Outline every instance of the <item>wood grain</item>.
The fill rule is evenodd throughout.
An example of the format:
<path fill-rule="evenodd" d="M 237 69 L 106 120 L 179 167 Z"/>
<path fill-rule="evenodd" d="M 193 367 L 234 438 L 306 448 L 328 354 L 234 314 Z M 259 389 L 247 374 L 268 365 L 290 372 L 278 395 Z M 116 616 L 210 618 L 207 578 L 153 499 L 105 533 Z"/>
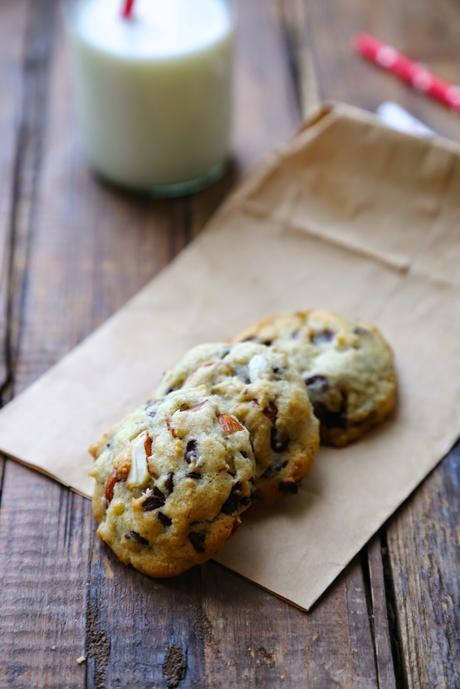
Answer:
<path fill-rule="evenodd" d="M 392 586 L 397 615 L 397 630 L 401 647 L 401 673 L 408 688 L 413 689 L 420 687 L 457 687 L 460 676 L 460 585 L 458 574 L 460 566 L 460 449 L 458 446 L 429 477 L 417 492 L 398 513 L 389 528 L 387 533 L 389 578 Z"/>
<path fill-rule="evenodd" d="M 17 123 L 21 102 L 23 79 L 22 61 L 24 40 L 26 28 L 26 0 L 10 0 L 2 3 L 0 7 L 0 44 L 2 48 L 2 58 L 0 62 L 0 83 L 4 86 L 7 97 L 0 99 L 0 131 L 2 142 L 0 149 L 0 172 L 2 183 L 0 190 L 0 407 L 10 382 L 12 363 L 12 304 L 14 296 L 10 278 L 13 258 L 14 216 L 15 198 L 18 193 L 18 147 L 19 135 Z M 0 497 L 3 483 L 4 460 L 0 455 Z"/>
<path fill-rule="evenodd" d="M 385 579 L 384 564 L 382 557 L 382 548 L 380 535 L 377 535 L 363 552 L 362 561 L 367 589 L 371 628 L 373 640 L 376 670 L 378 679 L 378 686 L 387 689 L 396 689 L 397 683 L 395 672 L 395 664 L 390 634 L 392 633 L 389 622 L 387 591 L 387 583 Z"/>
<path fill-rule="evenodd" d="M 14 232 L 14 200 L 19 192 L 19 182 L 17 178 L 18 160 L 18 143 L 19 135 L 17 122 L 20 109 L 23 83 L 22 54 L 26 28 L 26 1 L 9 0 L 2 3 L 0 7 L 0 44 L 2 48 L 2 58 L 0 62 L 0 80 L 6 96 L 0 99 L 0 130 L 2 141 L 0 149 L 0 172 L 2 183 L 0 190 L 0 396 L 8 381 L 10 353 L 9 349 L 10 299 L 12 292 L 9 285 L 10 269 L 12 257 L 12 239 Z"/>
<path fill-rule="evenodd" d="M 154 581 L 122 566 L 95 537 L 89 503 L 54 483 L 10 461 L 6 463 L 0 509 L 0 687 L 20 689 L 121 689 L 246 687 L 301 689 L 370 689 L 421 688 L 453 689 L 459 676 L 458 503 L 458 452 L 441 465 L 382 533 L 351 564 L 308 616 L 212 562 L 172 581 Z M 459 120 L 361 62 L 348 48 L 353 31 L 368 28 L 455 78 L 460 62 L 457 34 L 460 23 L 460 7 L 452 0 L 403 0 L 371 5 L 364 0 L 241 0 L 238 42 L 234 161 L 227 177 L 196 197 L 170 202 L 158 202 L 123 193 L 97 183 L 86 168 L 74 118 L 66 46 L 59 3 L 52 0 L 4 0 L 0 8 L 0 70 L 14 97 L 0 104 L 0 127 L 6 143 L 0 152 L 4 184 L 0 192 L 0 255 L 3 267 L 0 283 L 0 342 L 7 343 L 8 355 L 0 358 L 3 400 L 20 391 L 109 316 L 177 254 L 197 233 L 241 175 L 290 137 L 317 97 L 340 98 L 371 109 L 384 98 L 397 99 L 440 131 L 458 137 Z"/>
<path fill-rule="evenodd" d="M 62 687 L 62 678 L 57 669 L 65 672 L 67 686 L 71 689 L 82 686 L 80 680 L 82 673 L 75 660 L 83 648 L 85 623 L 79 613 L 85 607 L 87 563 L 83 550 L 91 535 L 88 505 L 57 485 L 11 462 L 7 462 L 4 474 L 0 519 L 0 575 L 2 582 L 0 598 L 1 639 L 0 650 L 0 686 L 11 687 Z M 55 4 L 46 0 L 23 5 L 26 22 L 25 34 L 16 37 L 24 47 L 24 54 L 17 64 L 22 69 L 23 95 L 19 116 L 19 129 L 15 157 L 15 189 L 12 199 L 9 246 L 7 351 L 8 379 L 3 391 L 3 401 L 13 393 L 14 378 L 20 356 L 20 346 L 31 252 L 36 225 L 38 183 L 41 175 L 43 151 L 43 137 L 47 124 L 48 76 L 56 11 Z"/>

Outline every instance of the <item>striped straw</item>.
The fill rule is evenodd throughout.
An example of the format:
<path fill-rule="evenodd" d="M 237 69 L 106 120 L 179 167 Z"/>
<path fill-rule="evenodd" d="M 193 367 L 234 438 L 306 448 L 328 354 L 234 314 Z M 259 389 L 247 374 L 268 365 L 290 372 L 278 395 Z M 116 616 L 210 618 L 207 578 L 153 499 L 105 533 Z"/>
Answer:
<path fill-rule="evenodd" d="M 384 43 L 367 33 L 358 33 L 353 40 L 353 47 L 360 55 L 382 69 L 387 70 L 418 91 L 425 94 L 433 99 L 460 113 L 460 88 L 436 75 L 425 66 L 411 60 L 393 47 Z"/>

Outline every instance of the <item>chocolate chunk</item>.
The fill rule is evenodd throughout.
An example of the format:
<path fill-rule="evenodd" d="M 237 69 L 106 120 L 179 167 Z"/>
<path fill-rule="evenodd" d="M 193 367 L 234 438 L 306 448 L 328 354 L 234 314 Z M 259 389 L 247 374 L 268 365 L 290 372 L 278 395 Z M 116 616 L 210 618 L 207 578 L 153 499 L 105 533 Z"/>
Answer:
<path fill-rule="evenodd" d="M 169 472 L 168 475 L 164 485 L 168 495 L 169 495 L 173 492 L 174 486 L 174 476 L 173 472 Z"/>
<path fill-rule="evenodd" d="M 230 353 L 231 349 L 231 347 L 225 347 L 220 356 L 221 361 L 223 359 Z"/>
<path fill-rule="evenodd" d="M 355 334 L 359 336 L 371 336 L 372 334 L 370 331 L 360 326 L 356 326 L 353 331 L 354 333 Z"/>
<path fill-rule="evenodd" d="M 244 450 L 240 450 L 240 453 L 242 457 L 246 459 L 248 458 L 248 454 Z"/>
<path fill-rule="evenodd" d="M 277 405 L 272 402 L 270 402 L 268 406 L 263 409 L 263 414 L 274 424 L 276 421 L 278 410 Z"/>
<path fill-rule="evenodd" d="M 314 412 L 321 425 L 325 426 L 327 428 L 333 428 L 346 429 L 347 425 L 346 402 L 344 402 L 339 410 L 330 410 L 323 402 L 317 401 L 312 401 Z"/>
<path fill-rule="evenodd" d="M 205 546 L 205 534 L 197 532 L 190 532 L 188 537 L 194 548 L 198 553 L 204 553 L 206 549 Z"/>
<path fill-rule="evenodd" d="M 281 470 L 287 466 L 288 461 L 286 460 L 282 462 L 277 462 L 272 464 L 262 473 L 261 478 L 265 479 L 270 478 L 278 474 Z"/>
<path fill-rule="evenodd" d="M 287 482 L 280 482 L 278 485 L 280 491 L 284 493 L 296 494 L 298 492 L 299 488 L 298 484 L 294 482 L 290 481 L 285 481 Z"/>
<path fill-rule="evenodd" d="M 196 439 L 190 439 L 187 444 L 184 456 L 185 462 L 190 463 L 198 458 L 197 443 Z"/>
<path fill-rule="evenodd" d="M 141 545 L 149 545 L 149 541 L 139 534 L 138 532 L 134 531 L 129 531 L 129 532 L 125 534 L 125 538 L 129 540 L 131 540 Z"/>
<path fill-rule="evenodd" d="M 159 507 L 163 507 L 165 503 L 165 499 L 163 493 L 161 498 L 157 495 L 150 495 L 146 498 L 142 504 L 142 509 L 146 512 L 151 512 L 158 509 Z"/>
<path fill-rule="evenodd" d="M 238 511 L 239 499 L 237 496 L 230 494 L 229 498 L 226 501 L 222 506 L 221 511 L 223 514 L 230 515 Z"/>
<path fill-rule="evenodd" d="M 305 379 L 305 383 L 307 387 L 310 392 L 316 392 L 321 393 L 326 392 L 329 388 L 329 382 L 326 376 L 318 374 L 309 377 Z"/>
<path fill-rule="evenodd" d="M 160 521 L 165 527 L 169 527 L 172 523 L 172 519 L 162 512 L 160 510 L 157 514 L 158 518 Z"/>
<path fill-rule="evenodd" d="M 152 494 L 147 497 L 142 504 L 144 511 L 152 511 L 164 505 L 165 501 L 165 497 L 163 493 L 155 486 L 153 489 Z"/>
<path fill-rule="evenodd" d="M 240 500 L 240 504 L 246 506 L 250 504 L 251 502 L 251 498 L 249 497 L 241 497 Z"/>
<path fill-rule="evenodd" d="M 305 380 L 314 412 L 321 425 L 327 428 L 339 428 L 343 429 L 347 428 L 348 423 L 347 414 L 347 394 L 343 391 L 337 390 L 337 394 L 341 395 L 341 401 L 339 397 L 340 405 L 334 404 L 335 408 L 331 409 L 321 398 L 321 394 L 327 392 L 330 388 L 330 384 L 327 378 L 322 375 L 315 375 Z"/>
<path fill-rule="evenodd" d="M 181 386 L 179 385 L 175 386 L 168 387 L 166 391 L 165 390 L 165 395 L 167 395 L 179 389 L 180 389 Z"/>
<path fill-rule="evenodd" d="M 221 512 L 228 515 L 232 514 L 238 510 L 239 505 L 241 498 L 241 483 L 237 482 L 232 488 L 228 497 L 226 501 L 221 508 Z"/>
<path fill-rule="evenodd" d="M 186 477 L 198 480 L 202 478 L 202 477 L 201 473 L 194 471 L 187 473 Z"/>
<path fill-rule="evenodd" d="M 272 451 L 279 453 L 286 450 L 289 444 L 289 436 L 285 431 L 281 431 L 276 428 L 274 425 L 271 430 L 270 439 Z"/>
<path fill-rule="evenodd" d="M 335 338 L 335 334 L 332 330 L 325 329 L 325 330 L 312 334 L 310 338 L 311 342 L 316 345 L 325 343 L 329 342 Z"/>
<path fill-rule="evenodd" d="M 266 346 L 271 346 L 273 341 L 272 339 L 263 339 L 260 343 Z"/>

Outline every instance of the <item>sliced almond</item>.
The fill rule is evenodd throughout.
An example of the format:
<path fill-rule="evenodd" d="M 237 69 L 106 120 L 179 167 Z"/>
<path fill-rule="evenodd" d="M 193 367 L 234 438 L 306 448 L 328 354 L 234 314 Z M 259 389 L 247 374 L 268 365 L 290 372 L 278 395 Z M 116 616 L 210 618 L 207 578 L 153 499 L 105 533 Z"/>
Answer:
<path fill-rule="evenodd" d="M 177 435 L 175 430 L 172 425 L 172 417 L 169 417 L 166 421 L 166 422 L 168 429 L 173 437 L 177 439 Z"/>
<path fill-rule="evenodd" d="M 244 426 L 241 425 L 236 419 L 231 416 L 227 414 L 220 414 L 218 418 L 219 423 L 224 433 L 229 434 L 243 430 L 244 430 Z"/>
<path fill-rule="evenodd" d="M 146 457 L 150 457 L 152 454 L 152 438 L 147 433 L 144 443 L 144 447 L 146 455 Z"/>
<path fill-rule="evenodd" d="M 205 400 L 197 404 L 190 408 L 189 409 L 188 411 L 193 412 L 195 412 L 201 409 L 207 404 L 207 400 Z"/>
<path fill-rule="evenodd" d="M 105 497 L 109 505 L 113 498 L 114 488 L 116 483 L 121 480 L 117 471 L 115 469 L 107 480 L 105 488 Z"/>
<path fill-rule="evenodd" d="M 147 433 L 142 433 L 132 442 L 131 449 L 131 465 L 127 480 L 127 485 L 129 489 L 138 487 L 142 487 L 146 484 L 150 477 L 147 465 L 147 459 L 146 444 L 149 437 Z"/>
<path fill-rule="evenodd" d="M 253 356 L 249 362 L 248 368 L 249 372 L 249 376 L 251 383 L 255 383 L 256 381 L 260 379 L 270 371 L 270 365 L 268 360 L 266 356 L 260 354 Z"/>

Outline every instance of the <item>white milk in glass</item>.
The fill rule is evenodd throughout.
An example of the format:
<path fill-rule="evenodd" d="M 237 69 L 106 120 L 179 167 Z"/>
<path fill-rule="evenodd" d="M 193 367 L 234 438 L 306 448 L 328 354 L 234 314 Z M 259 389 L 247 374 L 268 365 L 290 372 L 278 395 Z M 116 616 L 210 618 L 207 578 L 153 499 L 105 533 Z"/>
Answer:
<path fill-rule="evenodd" d="M 203 186 L 220 175 L 229 153 L 231 121 L 232 50 L 234 27 L 232 3 L 226 0 L 136 0 L 131 18 L 122 18 L 121 0 L 76 0 L 70 2 L 69 21 L 75 76 L 77 108 L 87 155 L 93 168 L 104 177 L 123 186 L 172 195 L 187 192 Z"/>

